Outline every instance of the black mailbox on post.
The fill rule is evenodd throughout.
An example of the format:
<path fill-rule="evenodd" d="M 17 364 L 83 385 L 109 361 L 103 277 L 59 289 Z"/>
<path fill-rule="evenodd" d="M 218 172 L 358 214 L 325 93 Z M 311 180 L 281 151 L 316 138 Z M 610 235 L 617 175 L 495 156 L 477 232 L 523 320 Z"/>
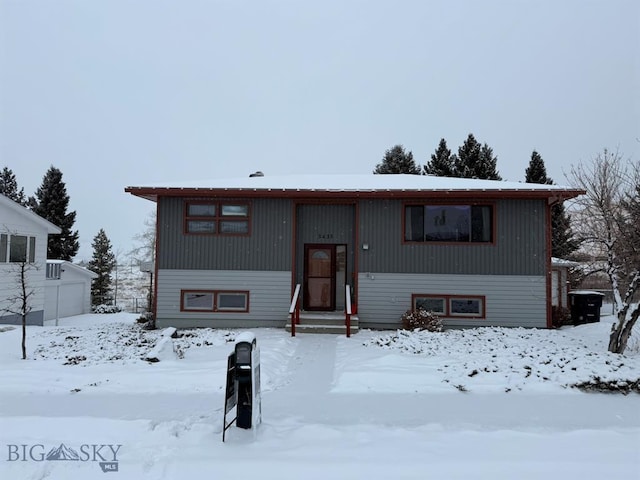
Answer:
<path fill-rule="evenodd" d="M 244 332 L 236 338 L 234 351 L 229 355 L 228 362 L 224 415 L 223 438 L 224 442 L 226 430 L 235 422 L 238 428 L 254 429 L 261 421 L 260 374 L 260 358 L 255 335 L 250 332 Z M 236 417 L 227 424 L 226 415 L 236 407 Z"/>
<path fill-rule="evenodd" d="M 577 325 L 587 323 L 594 323 L 600 321 L 600 310 L 602 306 L 604 294 L 600 292 L 580 290 L 577 290 L 569 292 L 571 316 L 572 324 Z"/>

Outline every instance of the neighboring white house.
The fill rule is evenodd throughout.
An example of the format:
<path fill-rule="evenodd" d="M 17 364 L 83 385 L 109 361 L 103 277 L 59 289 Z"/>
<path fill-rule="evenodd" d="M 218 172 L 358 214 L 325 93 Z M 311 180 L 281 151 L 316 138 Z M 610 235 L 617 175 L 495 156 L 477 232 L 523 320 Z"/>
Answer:
<path fill-rule="evenodd" d="M 45 307 L 44 320 L 52 320 L 91 312 L 91 281 L 99 276 L 96 273 L 67 261 L 61 260 L 47 260 L 45 291 Z"/>
<path fill-rule="evenodd" d="M 0 323 L 21 324 L 21 316 L 6 310 L 19 311 L 19 306 L 16 301 L 20 291 L 21 283 L 19 277 L 20 272 L 19 268 L 22 263 L 26 261 L 26 282 L 28 289 L 34 293 L 29 302 L 31 310 L 27 317 L 27 324 L 34 325 L 42 325 L 44 318 L 47 242 L 49 234 L 61 234 L 61 229 L 23 206 L 0 194 Z"/>

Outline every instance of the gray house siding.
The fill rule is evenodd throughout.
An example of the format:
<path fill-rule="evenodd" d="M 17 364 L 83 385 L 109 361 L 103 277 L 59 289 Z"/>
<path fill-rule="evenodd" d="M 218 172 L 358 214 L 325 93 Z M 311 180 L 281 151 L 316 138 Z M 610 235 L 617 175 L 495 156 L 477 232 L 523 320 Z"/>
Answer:
<path fill-rule="evenodd" d="M 367 200 L 360 203 L 360 243 L 368 243 L 369 249 L 360 253 L 359 272 L 420 273 L 448 274 L 535 275 L 544 275 L 546 270 L 545 235 L 545 200 L 495 200 L 495 244 L 480 245 L 413 243 L 403 243 L 403 206 L 406 202 L 399 200 Z"/>
<path fill-rule="evenodd" d="M 354 266 L 355 210 L 355 205 L 315 204 L 301 204 L 296 206 L 297 218 L 296 259 L 296 283 L 302 283 L 304 268 L 304 244 L 342 244 L 347 245 L 347 281 L 350 281 Z"/>
<path fill-rule="evenodd" d="M 545 229 L 546 200 L 496 200 L 488 203 L 494 204 L 494 242 L 490 244 L 440 244 L 403 242 L 403 215 L 406 202 L 401 200 L 363 199 L 353 202 L 318 203 L 281 198 L 232 199 L 245 201 L 251 205 L 250 236 L 187 235 L 183 234 L 185 198 L 159 198 L 158 227 L 157 325 L 161 327 L 283 327 L 286 321 L 293 285 L 303 282 L 305 244 L 347 244 L 347 282 L 352 283 L 357 260 L 357 295 L 360 324 L 366 328 L 397 328 L 400 324 L 400 315 L 411 307 L 411 294 L 484 296 L 486 319 L 446 318 L 445 324 L 453 327 L 487 325 L 546 327 L 546 289 L 547 259 Z M 248 313 L 180 312 L 181 289 L 203 290 L 238 290 L 250 292 L 250 308 Z"/>
<path fill-rule="evenodd" d="M 273 271 L 292 270 L 292 242 L 293 228 L 292 217 L 293 213 L 291 201 L 284 199 L 233 199 L 249 203 L 251 211 L 250 220 L 251 235 L 245 236 L 189 235 L 183 234 L 185 199 L 174 197 L 159 198 L 158 221 L 158 269 L 217 270 L 258 270 Z"/>
<path fill-rule="evenodd" d="M 359 312 L 361 326 L 365 328 L 398 328 L 400 324 L 400 316 L 411 307 L 412 294 L 485 296 L 486 319 L 443 318 L 443 322 L 446 326 L 455 327 L 483 326 L 514 326 L 546 328 L 546 284 L 544 276 L 507 275 L 469 275 L 374 273 L 360 273 L 359 278 Z"/>
<path fill-rule="evenodd" d="M 156 324 L 161 328 L 172 326 L 178 328 L 205 327 L 225 328 L 240 327 L 284 327 L 290 300 L 291 288 L 291 271 L 253 271 L 189 270 L 181 269 L 165 270 L 158 270 L 158 291 Z M 180 312 L 181 290 L 208 290 L 249 291 L 249 313 L 212 312 Z"/>

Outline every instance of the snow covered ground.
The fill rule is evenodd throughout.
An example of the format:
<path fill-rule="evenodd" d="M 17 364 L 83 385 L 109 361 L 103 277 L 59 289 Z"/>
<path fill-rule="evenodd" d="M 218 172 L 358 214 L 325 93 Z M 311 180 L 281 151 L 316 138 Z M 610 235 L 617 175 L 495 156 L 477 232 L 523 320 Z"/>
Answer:
<path fill-rule="evenodd" d="M 553 331 L 487 328 L 439 333 L 361 332 L 349 339 L 330 335 L 300 335 L 295 338 L 278 329 L 254 329 L 261 351 L 263 422 L 256 434 L 231 427 L 224 445 L 221 441 L 226 359 L 240 330 L 190 330 L 174 341 L 181 358 L 152 363 L 141 360 L 160 338 L 161 331 L 143 331 L 134 322 L 135 314 L 85 315 L 61 320 L 61 327 L 28 327 L 28 361 L 20 360 L 20 328 L 0 326 L 0 479 L 102 479 L 103 469 L 118 479 L 225 479 L 232 478 L 377 479 L 637 479 L 640 468 L 640 394 L 588 393 L 572 386 L 596 384 L 627 391 L 640 379 L 640 358 L 637 342 L 625 357 L 605 352 L 611 320 Z"/>

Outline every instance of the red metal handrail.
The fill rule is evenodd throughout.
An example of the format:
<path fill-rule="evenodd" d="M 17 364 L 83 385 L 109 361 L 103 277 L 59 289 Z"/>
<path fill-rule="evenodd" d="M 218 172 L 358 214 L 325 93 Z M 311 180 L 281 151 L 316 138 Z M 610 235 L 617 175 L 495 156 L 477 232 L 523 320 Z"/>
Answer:
<path fill-rule="evenodd" d="M 350 286 L 346 284 L 345 289 L 345 314 L 346 336 L 350 338 L 351 320 L 352 311 L 351 302 L 351 293 Z"/>
<path fill-rule="evenodd" d="M 295 336 L 295 327 L 300 321 L 300 301 L 299 296 L 301 288 L 301 284 L 297 284 L 293 294 L 292 299 L 290 306 L 289 313 L 291 316 L 291 336 Z"/>

